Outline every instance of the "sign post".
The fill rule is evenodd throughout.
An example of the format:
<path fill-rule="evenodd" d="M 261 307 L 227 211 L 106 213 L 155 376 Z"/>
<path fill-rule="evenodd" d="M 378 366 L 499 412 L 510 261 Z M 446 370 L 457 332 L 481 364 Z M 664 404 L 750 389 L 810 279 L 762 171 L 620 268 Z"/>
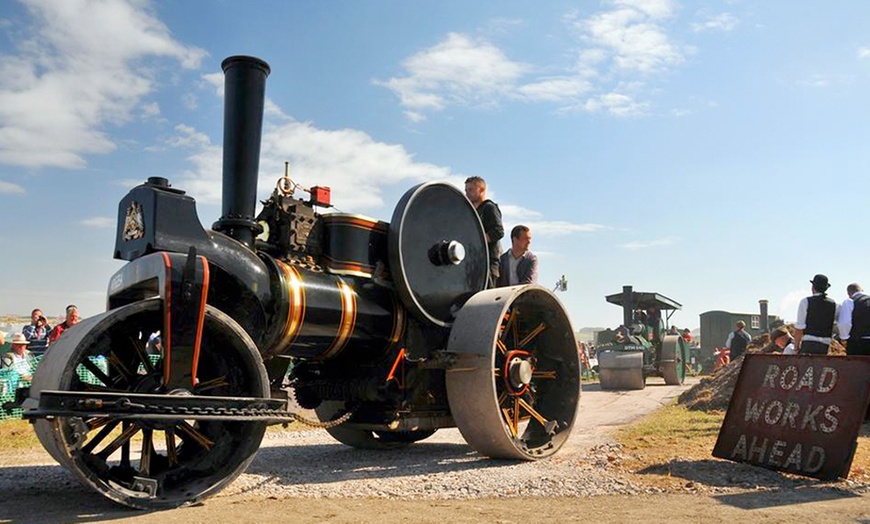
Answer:
<path fill-rule="evenodd" d="M 746 354 L 738 380 L 713 452 L 713 456 L 781 471 L 827 480 L 847 477 L 855 450 L 858 434 L 870 401 L 870 357 L 836 357 L 805 355 Z"/>

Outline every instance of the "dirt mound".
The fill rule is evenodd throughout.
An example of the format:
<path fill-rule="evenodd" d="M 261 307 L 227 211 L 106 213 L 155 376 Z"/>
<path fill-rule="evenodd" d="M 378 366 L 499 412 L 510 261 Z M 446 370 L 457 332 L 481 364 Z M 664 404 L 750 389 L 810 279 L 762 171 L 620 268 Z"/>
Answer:
<path fill-rule="evenodd" d="M 726 411 L 733 393 L 742 366 L 743 358 L 742 356 L 720 369 L 711 376 L 702 379 L 700 383 L 680 395 L 677 402 L 691 410 L 710 411 Z"/>
<path fill-rule="evenodd" d="M 680 395 L 677 402 L 692 410 L 708 411 L 727 410 L 742 366 L 743 358 L 742 356 L 715 372 L 712 376 L 702 379 L 700 383 Z M 752 346 L 765 342 L 759 338 L 750 345 L 747 351 L 765 353 L 778 352 L 778 347 L 769 342 L 765 347 Z M 829 356 L 846 354 L 845 347 L 834 339 L 829 348 Z"/>

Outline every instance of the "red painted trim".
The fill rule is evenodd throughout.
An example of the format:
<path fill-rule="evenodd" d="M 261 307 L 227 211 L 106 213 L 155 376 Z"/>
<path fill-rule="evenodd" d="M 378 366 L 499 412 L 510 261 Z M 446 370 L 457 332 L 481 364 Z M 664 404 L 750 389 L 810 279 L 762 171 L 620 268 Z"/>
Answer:
<path fill-rule="evenodd" d="M 198 314 L 197 329 L 195 339 L 193 354 L 193 360 L 191 368 L 192 372 L 192 380 L 191 387 L 195 387 L 198 379 L 197 378 L 198 363 L 200 355 L 201 344 L 207 300 L 209 284 L 209 265 L 207 259 L 202 256 L 198 256 L 203 265 L 203 276 L 201 302 L 200 310 Z"/>
<path fill-rule="evenodd" d="M 164 317 L 162 338 L 163 342 L 163 376 L 164 384 L 168 383 L 170 374 L 171 356 L 171 339 L 171 301 L 172 297 L 171 288 L 172 279 L 171 270 L 171 260 L 167 252 L 162 252 L 166 271 L 164 282 Z"/>

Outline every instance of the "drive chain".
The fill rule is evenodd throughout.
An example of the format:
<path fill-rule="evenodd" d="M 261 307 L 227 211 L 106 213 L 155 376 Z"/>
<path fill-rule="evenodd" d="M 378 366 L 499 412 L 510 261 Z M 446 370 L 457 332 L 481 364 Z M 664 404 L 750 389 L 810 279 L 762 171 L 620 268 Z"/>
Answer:
<path fill-rule="evenodd" d="M 351 418 L 355 410 L 351 409 L 339 417 L 330 421 L 323 422 L 309 419 L 297 413 L 281 409 L 271 409 L 255 406 L 246 408 L 226 407 L 171 406 L 156 404 L 145 404 L 133 402 L 125 398 L 117 401 L 119 407 L 138 409 L 146 411 L 150 414 L 164 414 L 190 416 L 193 420 L 200 416 L 224 416 L 261 419 L 265 418 L 274 423 L 285 422 L 298 422 L 314 428 L 329 429 L 342 424 Z"/>

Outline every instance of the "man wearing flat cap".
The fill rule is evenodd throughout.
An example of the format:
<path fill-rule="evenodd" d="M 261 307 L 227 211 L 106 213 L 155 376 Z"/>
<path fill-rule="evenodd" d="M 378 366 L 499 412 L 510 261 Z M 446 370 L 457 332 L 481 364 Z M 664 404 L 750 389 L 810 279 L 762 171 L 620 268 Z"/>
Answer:
<path fill-rule="evenodd" d="M 801 300 L 798 307 L 797 320 L 795 324 L 794 342 L 799 354 L 806 354 L 827 355 L 832 338 L 834 322 L 837 311 L 837 304 L 825 294 L 830 285 L 827 276 L 818 273 L 810 282 L 812 286 L 812 295 Z"/>

